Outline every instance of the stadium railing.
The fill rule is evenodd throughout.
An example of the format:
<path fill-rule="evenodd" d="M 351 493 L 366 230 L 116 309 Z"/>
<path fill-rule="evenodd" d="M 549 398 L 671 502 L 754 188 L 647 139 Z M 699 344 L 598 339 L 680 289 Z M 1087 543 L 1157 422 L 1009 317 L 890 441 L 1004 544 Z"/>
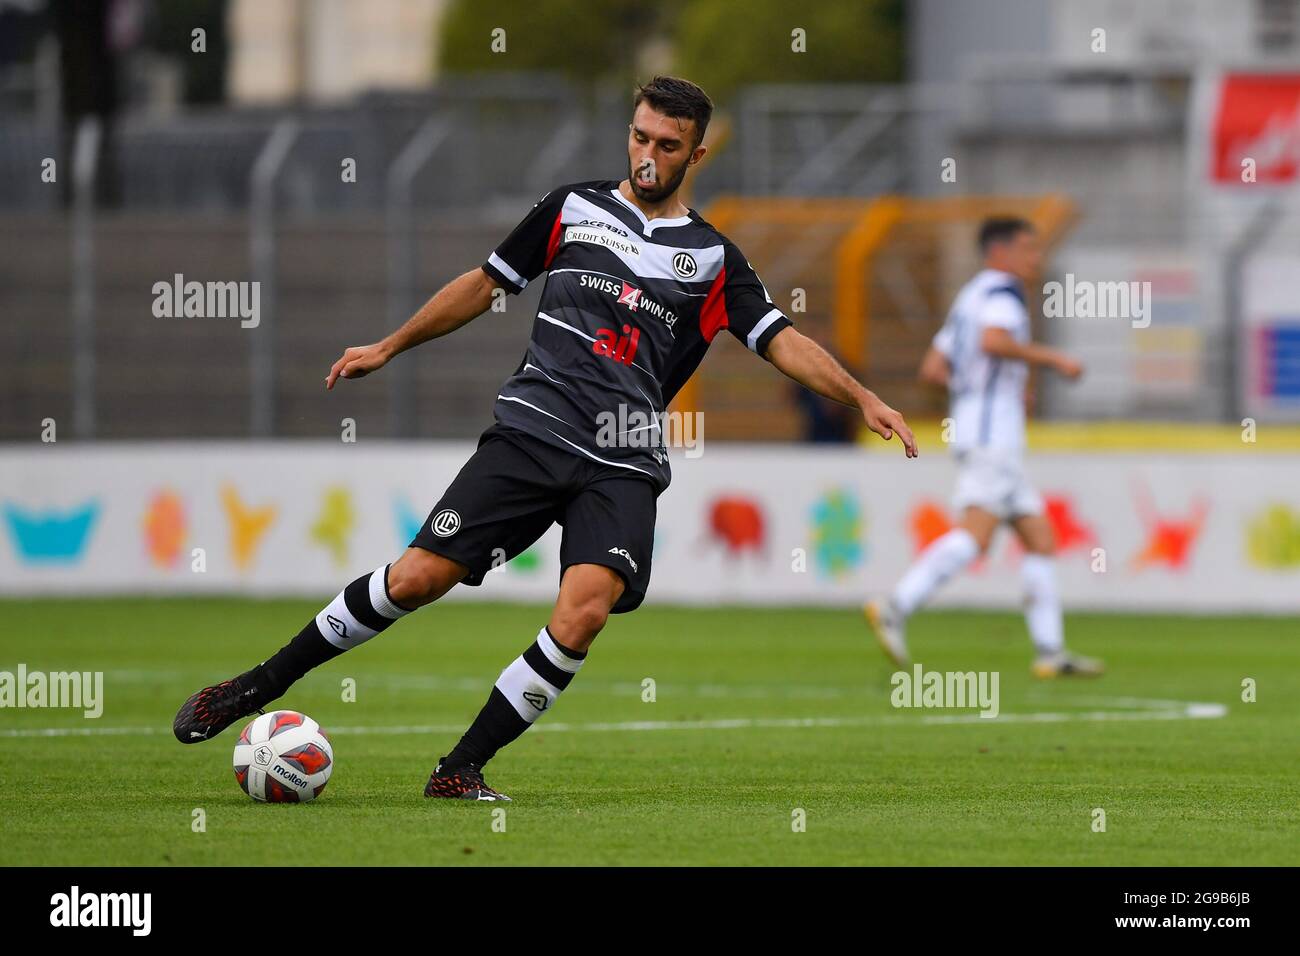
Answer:
<path fill-rule="evenodd" d="M 1061 194 L 1037 196 L 976 196 L 933 198 L 886 196 L 875 199 L 856 199 L 719 197 L 703 215 L 745 250 L 777 304 L 807 333 L 832 347 L 841 361 L 906 414 L 939 415 L 943 397 L 917 385 L 915 372 L 924 349 L 941 323 L 958 288 L 980 267 L 974 238 L 981 219 L 994 214 L 1019 214 L 1035 224 L 1049 253 L 1062 242 L 1079 215 L 1073 203 Z M 781 390 L 754 376 L 742 349 L 722 348 L 708 358 L 699 374 L 681 391 L 674 404 L 676 411 L 706 411 L 709 436 L 726 439 L 795 439 L 801 436 L 798 413 Z M 1038 314 L 1037 302 L 1030 302 L 1031 314 Z"/>

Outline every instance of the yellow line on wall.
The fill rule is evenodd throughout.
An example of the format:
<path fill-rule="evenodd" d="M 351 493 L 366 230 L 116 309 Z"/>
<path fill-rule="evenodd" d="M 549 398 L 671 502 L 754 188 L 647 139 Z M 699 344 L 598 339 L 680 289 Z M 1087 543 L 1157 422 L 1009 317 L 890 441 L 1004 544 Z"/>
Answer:
<path fill-rule="evenodd" d="M 1029 451 L 1052 452 L 1130 452 L 1251 454 L 1256 453 L 1300 453 L 1300 426 L 1260 424 L 1255 427 L 1254 442 L 1244 440 L 1245 429 L 1238 425 L 1164 422 L 1105 421 L 1101 422 L 1032 422 L 1026 431 Z M 944 449 L 941 423 L 932 421 L 910 422 L 923 454 Z M 889 451 L 894 442 L 887 444 L 864 430 L 861 440 L 871 451 Z"/>

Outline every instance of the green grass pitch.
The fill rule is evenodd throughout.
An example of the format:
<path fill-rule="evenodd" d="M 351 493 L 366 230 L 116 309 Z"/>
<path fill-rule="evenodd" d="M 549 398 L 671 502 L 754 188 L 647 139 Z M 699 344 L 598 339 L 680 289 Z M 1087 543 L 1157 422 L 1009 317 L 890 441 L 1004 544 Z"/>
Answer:
<path fill-rule="evenodd" d="M 498 671 L 526 646 L 548 615 L 541 607 L 450 604 L 427 609 L 307 677 L 278 703 L 320 720 L 335 744 L 335 773 L 321 799 L 306 805 L 256 805 L 239 790 L 230 767 L 237 726 L 211 742 L 183 748 L 170 734 L 171 716 L 188 693 L 266 658 L 316 612 L 319 601 L 125 600 L 1 601 L 0 670 L 104 670 L 105 712 L 95 721 L 68 710 L 0 709 L 0 864 L 252 864 L 802 864 L 1293 865 L 1299 863 L 1300 643 L 1296 620 L 1071 614 L 1066 629 L 1075 650 L 1106 658 L 1111 673 L 1096 681 L 1039 683 L 1028 676 L 1029 646 L 1018 614 L 939 612 L 918 614 L 910 629 L 914 653 L 929 669 L 999 671 L 1002 717 L 983 721 L 970 712 L 902 710 L 890 706 L 890 672 L 856 612 L 833 610 L 652 607 L 611 619 L 584 668 L 554 710 L 489 765 L 488 781 L 514 798 L 501 820 L 494 805 L 425 800 L 421 791 L 430 769 L 477 711 Z M 1191 704 L 1221 704 L 1223 716 L 1188 717 Z M 1257 681 L 1257 702 L 1241 701 L 1244 678 Z M 343 678 L 356 679 L 356 702 L 342 701 Z M 206 832 L 191 829 L 195 808 L 205 811 Z M 1105 832 L 1094 832 L 1094 808 L 1105 811 Z M 645 679 L 654 680 L 656 701 L 642 700 Z"/>

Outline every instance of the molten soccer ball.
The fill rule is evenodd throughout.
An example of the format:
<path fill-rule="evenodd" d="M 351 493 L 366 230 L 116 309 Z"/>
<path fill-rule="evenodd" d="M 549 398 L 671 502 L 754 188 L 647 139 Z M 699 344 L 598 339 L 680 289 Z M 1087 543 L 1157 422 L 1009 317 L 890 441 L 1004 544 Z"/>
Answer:
<path fill-rule="evenodd" d="M 295 711 L 281 710 L 261 715 L 245 726 L 234 748 L 234 771 L 241 788 L 258 802 L 304 802 L 312 800 L 321 793 L 330 777 L 333 767 L 332 746 L 318 724 L 309 717 Z"/>

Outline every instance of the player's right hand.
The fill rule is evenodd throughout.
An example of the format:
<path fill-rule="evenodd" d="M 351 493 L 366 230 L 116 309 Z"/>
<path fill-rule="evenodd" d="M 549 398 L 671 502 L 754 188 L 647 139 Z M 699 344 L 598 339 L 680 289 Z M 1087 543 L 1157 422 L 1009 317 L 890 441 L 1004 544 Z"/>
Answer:
<path fill-rule="evenodd" d="M 1061 355 L 1056 364 L 1056 371 L 1065 378 L 1072 381 L 1078 380 L 1082 376 L 1084 369 L 1083 363 L 1067 355 Z"/>
<path fill-rule="evenodd" d="M 914 436 L 901 414 L 886 404 L 871 392 L 861 406 L 863 417 L 869 429 L 889 441 L 896 433 L 903 444 L 906 458 L 915 458 L 918 454 Z"/>
<path fill-rule="evenodd" d="M 348 348 L 332 366 L 326 380 L 326 390 L 332 390 L 336 381 L 340 378 L 352 379 L 362 377 L 382 367 L 387 363 L 389 356 L 387 350 L 379 343 L 370 345 Z"/>

